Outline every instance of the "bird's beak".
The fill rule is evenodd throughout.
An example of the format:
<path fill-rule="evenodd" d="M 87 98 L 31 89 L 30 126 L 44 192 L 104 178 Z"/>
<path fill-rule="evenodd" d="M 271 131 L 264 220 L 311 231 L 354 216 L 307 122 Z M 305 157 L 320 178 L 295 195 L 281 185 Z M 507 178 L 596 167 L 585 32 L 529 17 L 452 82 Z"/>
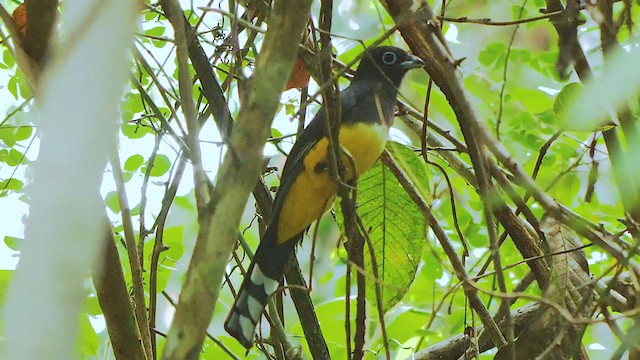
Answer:
<path fill-rule="evenodd" d="M 418 57 L 410 54 L 408 60 L 404 61 L 405 62 L 400 63 L 401 68 L 405 69 L 406 70 L 423 67 L 425 65 L 423 61 Z"/>

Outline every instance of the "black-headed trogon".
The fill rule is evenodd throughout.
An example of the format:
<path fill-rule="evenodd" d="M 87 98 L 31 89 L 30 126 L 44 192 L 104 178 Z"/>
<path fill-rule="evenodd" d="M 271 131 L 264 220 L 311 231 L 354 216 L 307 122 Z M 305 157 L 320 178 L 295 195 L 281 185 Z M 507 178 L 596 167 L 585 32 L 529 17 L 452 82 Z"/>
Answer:
<path fill-rule="evenodd" d="M 269 298 L 277 289 L 286 264 L 296 245 L 309 225 L 320 218 L 331 206 L 335 197 L 337 185 L 329 171 L 328 162 L 328 141 L 325 124 L 324 108 L 321 108 L 307 127 L 298 138 L 289 154 L 282 173 L 280 186 L 275 198 L 271 219 L 266 229 L 225 323 L 225 330 L 247 348 L 252 347 L 256 327 Z M 405 74 L 410 70 L 425 65 L 420 59 L 399 48 L 388 46 L 382 46 L 369 49 L 364 53 L 350 86 L 340 93 L 341 117 L 338 140 L 340 145 L 354 159 L 358 176 L 367 171 L 379 157 L 385 146 L 389 128 L 393 121 L 396 103 L 397 90 Z M 354 172 L 349 157 L 344 156 L 342 163 L 349 178 Z"/>

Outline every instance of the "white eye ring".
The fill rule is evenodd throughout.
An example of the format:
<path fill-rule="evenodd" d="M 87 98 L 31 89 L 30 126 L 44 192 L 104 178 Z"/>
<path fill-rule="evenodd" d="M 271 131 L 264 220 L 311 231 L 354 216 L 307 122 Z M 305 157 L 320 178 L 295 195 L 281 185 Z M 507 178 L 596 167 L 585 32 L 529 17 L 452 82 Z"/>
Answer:
<path fill-rule="evenodd" d="M 391 65 L 395 64 L 397 60 L 397 56 L 394 52 L 388 51 L 384 53 L 382 57 L 382 62 L 387 65 Z"/>

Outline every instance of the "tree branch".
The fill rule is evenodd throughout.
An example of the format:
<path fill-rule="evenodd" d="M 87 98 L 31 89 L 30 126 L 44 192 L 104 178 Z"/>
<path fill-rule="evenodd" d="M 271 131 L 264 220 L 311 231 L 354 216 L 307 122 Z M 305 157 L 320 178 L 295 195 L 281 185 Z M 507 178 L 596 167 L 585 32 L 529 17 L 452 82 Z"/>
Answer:
<path fill-rule="evenodd" d="M 249 88 L 238 117 L 237 124 L 229 140 L 229 148 L 218 174 L 218 180 L 212 196 L 213 201 L 199 212 L 200 228 L 196 243 L 163 355 L 163 359 L 190 359 L 199 357 L 206 329 L 217 300 L 227 261 L 237 239 L 239 222 L 250 191 L 254 188 L 262 166 L 262 148 L 269 133 L 271 120 L 276 110 L 280 94 L 288 77 L 307 17 L 298 16 L 309 12 L 310 1 L 300 1 L 289 3 L 277 0 L 270 15 L 269 25 Z M 183 15 L 172 11 L 168 0 L 162 0 L 162 5 L 169 18 Z"/>
<path fill-rule="evenodd" d="M 97 298 L 103 313 L 110 339 L 116 359 L 147 360 L 136 318 L 130 299 L 112 230 L 105 213 L 105 224 L 102 255 L 92 269 L 93 280 L 96 290 Z"/>
<path fill-rule="evenodd" d="M 195 37 L 189 36 L 189 53 L 191 61 L 202 87 L 202 92 L 207 100 L 217 127 L 224 141 L 228 141 L 234 125 L 223 91 L 217 81 L 211 65 L 204 51 Z M 302 327 L 314 359 L 329 359 L 329 352 L 316 316 L 309 294 L 293 290 L 291 296 L 299 315 Z M 271 195 L 262 181 L 257 181 L 253 190 L 253 194 L 260 212 L 265 219 L 269 218 L 272 205 Z M 300 269 L 296 260 L 289 268 L 285 274 L 288 284 L 293 285 L 306 286 Z M 189 23 L 185 21 L 185 26 L 189 35 L 194 33 Z"/>
<path fill-rule="evenodd" d="M 132 293 L 133 291 L 134 310 L 136 314 L 136 318 L 141 336 L 144 349 L 149 359 L 153 358 L 152 352 L 151 339 L 145 299 L 145 292 L 143 280 L 142 269 L 137 249 L 131 215 L 126 194 L 121 166 L 118 153 L 116 151 L 111 157 L 111 165 L 121 211 L 121 215 L 124 232 L 124 237 L 127 248 L 127 252 L 130 266 L 133 285 Z"/>
<path fill-rule="evenodd" d="M 457 359 L 463 356 L 470 345 L 472 340 L 466 334 L 460 334 L 426 348 L 416 353 L 412 360 L 440 360 Z M 512 312 L 515 333 L 519 334 L 535 316 L 543 305 L 539 304 L 531 304 L 518 309 Z M 480 340 L 479 351 L 483 352 L 495 347 L 490 341 L 484 341 Z M 484 328 L 480 327 L 474 331 L 478 333 L 482 332 Z M 504 327 L 504 321 L 499 324 Z"/>
<path fill-rule="evenodd" d="M 300 320 L 301 325 L 306 338 L 309 349 L 312 355 L 313 359 L 324 360 L 331 359 L 328 347 L 324 339 L 314 307 L 308 292 L 300 290 L 294 287 L 290 291 L 290 295 L 293 301 Z M 290 262 L 285 274 L 287 284 L 302 288 L 308 288 L 296 258 Z"/>

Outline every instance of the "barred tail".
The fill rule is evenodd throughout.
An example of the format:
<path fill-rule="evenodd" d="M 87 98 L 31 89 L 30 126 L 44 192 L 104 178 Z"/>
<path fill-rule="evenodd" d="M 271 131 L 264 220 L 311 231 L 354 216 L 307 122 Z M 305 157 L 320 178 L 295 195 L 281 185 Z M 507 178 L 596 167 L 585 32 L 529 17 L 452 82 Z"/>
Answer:
<path fill-rule="evenodd" d="M 237 295 L 235 301 L 225 322 L 225 328 L 228 333 L 235 338 L 247 349 L 251 348 L 254 342 L 254 336 L 257 325 L 266 306 L 268 298 L 277 290 L 286 265 L 295 247 L 297 237 L 282 244 L 277 244 L 274 230 L 270 226 L 266 231 L 258 248 Z"/>

